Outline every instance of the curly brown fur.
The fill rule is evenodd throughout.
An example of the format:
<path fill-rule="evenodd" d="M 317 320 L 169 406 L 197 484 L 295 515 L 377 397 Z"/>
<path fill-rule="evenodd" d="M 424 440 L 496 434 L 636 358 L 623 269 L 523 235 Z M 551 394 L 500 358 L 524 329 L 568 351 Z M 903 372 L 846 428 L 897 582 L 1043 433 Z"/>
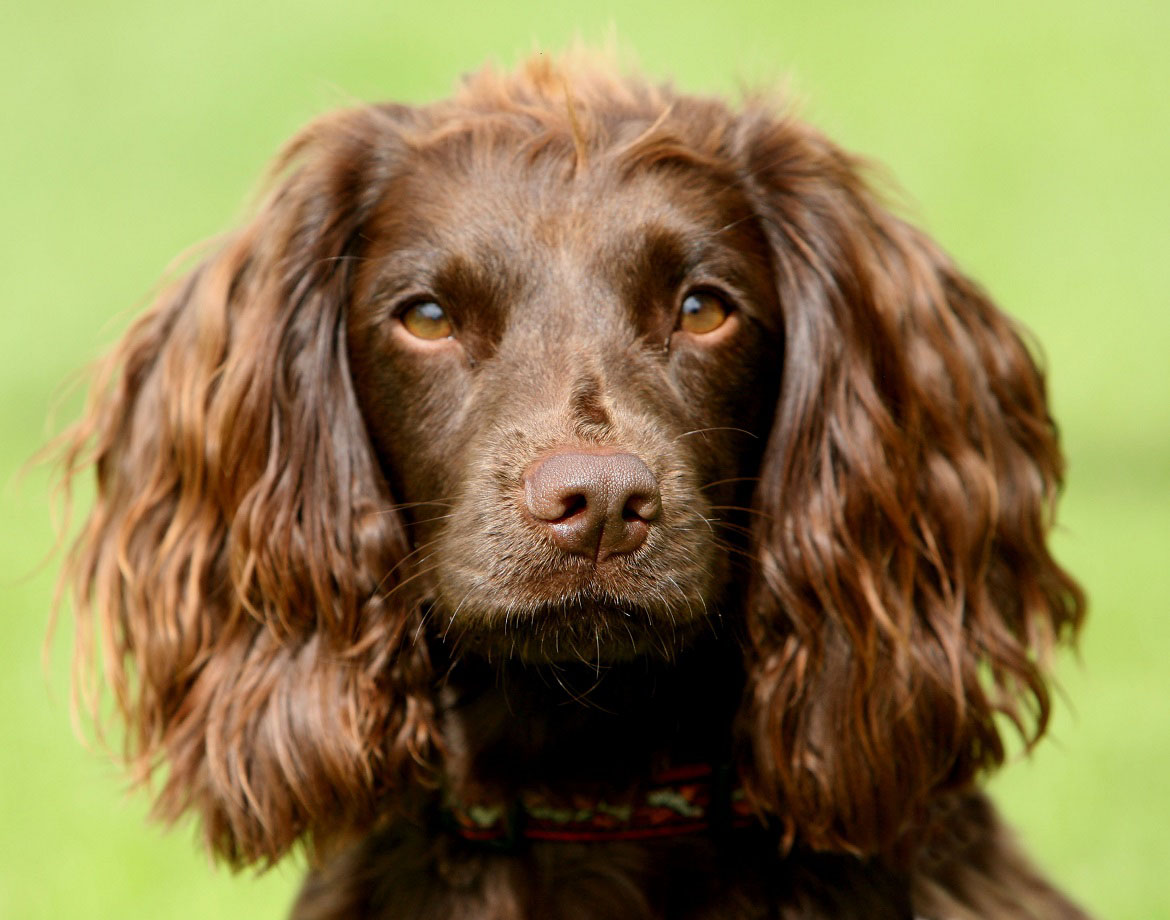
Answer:
<path fill-rule="evenodd" d="M 1009 319 L 924 235 L 892 215 L 867 184 L 862 165 L 805 124 L 752 100 L 740 110 L 620 76 L 598 64 L 536 60 L 507 76 L 488 70 L 469 78 L 452 99 L 419 108 L 375 105 L 325 116 L 302 131 L 279 158 L 272 190 L 249 224 L 225 237 L 123 337 L 63 453 L 67 480 L 96 469 L 97 498 L 65 571 L 76 595 L 79 685 L 92 703 L 100 669 L 127 727 L 125 758 L 140 781 L 161 774 L 155 809 L 166 820 L 197 813 L 211 849 L 236 865 L 273 862 L 304 840 L 317 860 L 297 917 L 1081 917 L 1019 855 L 974 784 L 1005 759 L 1005 723 L 1032 745 L 1044 732 L 1051 705 L 1042 666 L 1052 645 L 1076 631 L 1084 598 L 1045 547 L 1063 467 L 1041 373 Z M 502 854 L 453 838 L 435 820 L 440 792 L 507 799 L 525 788 L 630 790 L 658 763 L 734 760 L 760 826 L 722 841 L 697 836 L 645 843 L 539 844 Z M 566 462 L 613 466 L 596 495 L 630 478 L 654 484 L 599 536 L 582 538 L 530 496 L 538 472 Z M 405 324 L 405 310 L 437 303 L 454 336 L 421 339 Z M 683 325 L 679 307 L 693 294 L 716 316 L 712 328 Z"/>

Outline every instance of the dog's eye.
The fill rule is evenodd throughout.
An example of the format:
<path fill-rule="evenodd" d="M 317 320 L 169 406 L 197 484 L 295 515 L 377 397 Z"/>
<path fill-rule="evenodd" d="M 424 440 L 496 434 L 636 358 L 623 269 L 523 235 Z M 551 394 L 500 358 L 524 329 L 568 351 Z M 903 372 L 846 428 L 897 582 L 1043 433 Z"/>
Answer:
<path fill-rule="evenodd" d="M 446 313 L 439 304 L 433 301 L 423 301 L 414 304 L 406 309 L 401 315 L 401 323 L 411 335 L 424 340 L 437 340 L 452 337 L 453 327 Z"/>
<path fill-rule="evenodd" d="M 712 332 L 721 326 L 726 320 L 731 310 L 722 298 L 710 291 L 697 290 L 689 293 L 682 302 L 679 323 L 679 328 L 686 332 L 699 335 Z"/>

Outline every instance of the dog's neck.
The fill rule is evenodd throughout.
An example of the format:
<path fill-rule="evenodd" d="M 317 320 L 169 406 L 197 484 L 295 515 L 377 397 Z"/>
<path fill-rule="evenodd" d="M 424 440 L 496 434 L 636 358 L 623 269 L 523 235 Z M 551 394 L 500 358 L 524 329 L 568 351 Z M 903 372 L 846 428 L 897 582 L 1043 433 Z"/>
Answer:
<path fill-rule="evenodd" d="M 738 652 L 728 644 L 705 639 L 669 662 L 642 660 L 606 666 L 533 664 L 513 661 L 498 663 L 467 657 L 452 666 L 444 694 L 443 725 L 447 784 L 463 797 L 510 797 L 527 788 L 573 791 L 622 789 L 637 784 L 660 769 L 687 764 L 725 764 L 731 756 L 731 730 L 742 687 L 742 667 Z"/>

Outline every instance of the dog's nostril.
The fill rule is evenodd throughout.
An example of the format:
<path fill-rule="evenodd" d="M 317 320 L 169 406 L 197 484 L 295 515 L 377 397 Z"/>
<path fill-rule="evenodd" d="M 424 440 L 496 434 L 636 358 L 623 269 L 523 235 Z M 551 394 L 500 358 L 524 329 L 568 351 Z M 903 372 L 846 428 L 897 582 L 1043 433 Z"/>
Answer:
<path fill-rule="evenodd" d="M 529 517 L 543 527 L 556 545 L 567 552 L 600 561 L 610 556 L 632 552 L 648 539 L 651 523 L 661 515 L 661 499 L 657 479 L 647 465 L 635 455 L 620 453 L 593 453 L 582 451 L 559 451 L 532 464 L 524 474 L 524 501 Z"/>
<path fill-rule="evenodd" d="M 570 518 L 580 513 L 587 511 L 588 505 L 588 499 L 584 494 L 576 493 L 563 498 L 563 510 L 560 519 Z"/>
<path fill-rule="evenodd" d="M 531 516 L 541 523 L 552 524 L 572 519 L 582 514 L 586 514 L 600 506 L 602 498 L 598 491 L 593 491 L 583 488 L 571 478 L 564 475 L 565 471 L 555 468 L 546 470 L 538 463 L 532 467 L 524 478 L 526 507 Z"/>
<path fill-rule="evenodd" d="M 628 498 L 622 510 L 622 516 L 624 520 L 649 522 L 654 520 L 661 514 L 661 502 L 656 488 L 653 494 L 637 494 Z"/>

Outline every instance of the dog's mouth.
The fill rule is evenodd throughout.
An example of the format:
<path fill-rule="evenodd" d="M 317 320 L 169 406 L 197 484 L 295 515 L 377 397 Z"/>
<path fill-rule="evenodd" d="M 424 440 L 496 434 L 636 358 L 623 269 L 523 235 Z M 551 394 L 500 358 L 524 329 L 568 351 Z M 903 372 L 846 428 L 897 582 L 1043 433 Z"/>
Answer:
<path fill-rule="evenodd" d="M 689 645 L 696 634 L 712 626 L 702 607 L 693 615 L 684 603 L 680 609 L 669 610 L 633 601 L 582 595 L 520 607 L 472 606 L 466 602 L 460 609 L 448 611 L 437 605 L 430 614 L 442 638 L 460 650 L 495 657 L 550 663 L 582 662 L 592 664 L 606 664 L 646 657 L 670 659 Z"/>
<path fill-rule="evenodd" d="M 709 579 L 688 578 L 676 573 L 658 573 L 633 566 L 569 567 L 545 573 L 539 578 L 498 577 L 473 580 L 450 578 L 439 582 L 430 614 L 432 631 L 466 649 L 536 661 L 614 661 L 649 655 L 669 658 L 688 645 L 695 633 L 711 626 L 716 614 L 708 603 L 711 585 Z"/>

